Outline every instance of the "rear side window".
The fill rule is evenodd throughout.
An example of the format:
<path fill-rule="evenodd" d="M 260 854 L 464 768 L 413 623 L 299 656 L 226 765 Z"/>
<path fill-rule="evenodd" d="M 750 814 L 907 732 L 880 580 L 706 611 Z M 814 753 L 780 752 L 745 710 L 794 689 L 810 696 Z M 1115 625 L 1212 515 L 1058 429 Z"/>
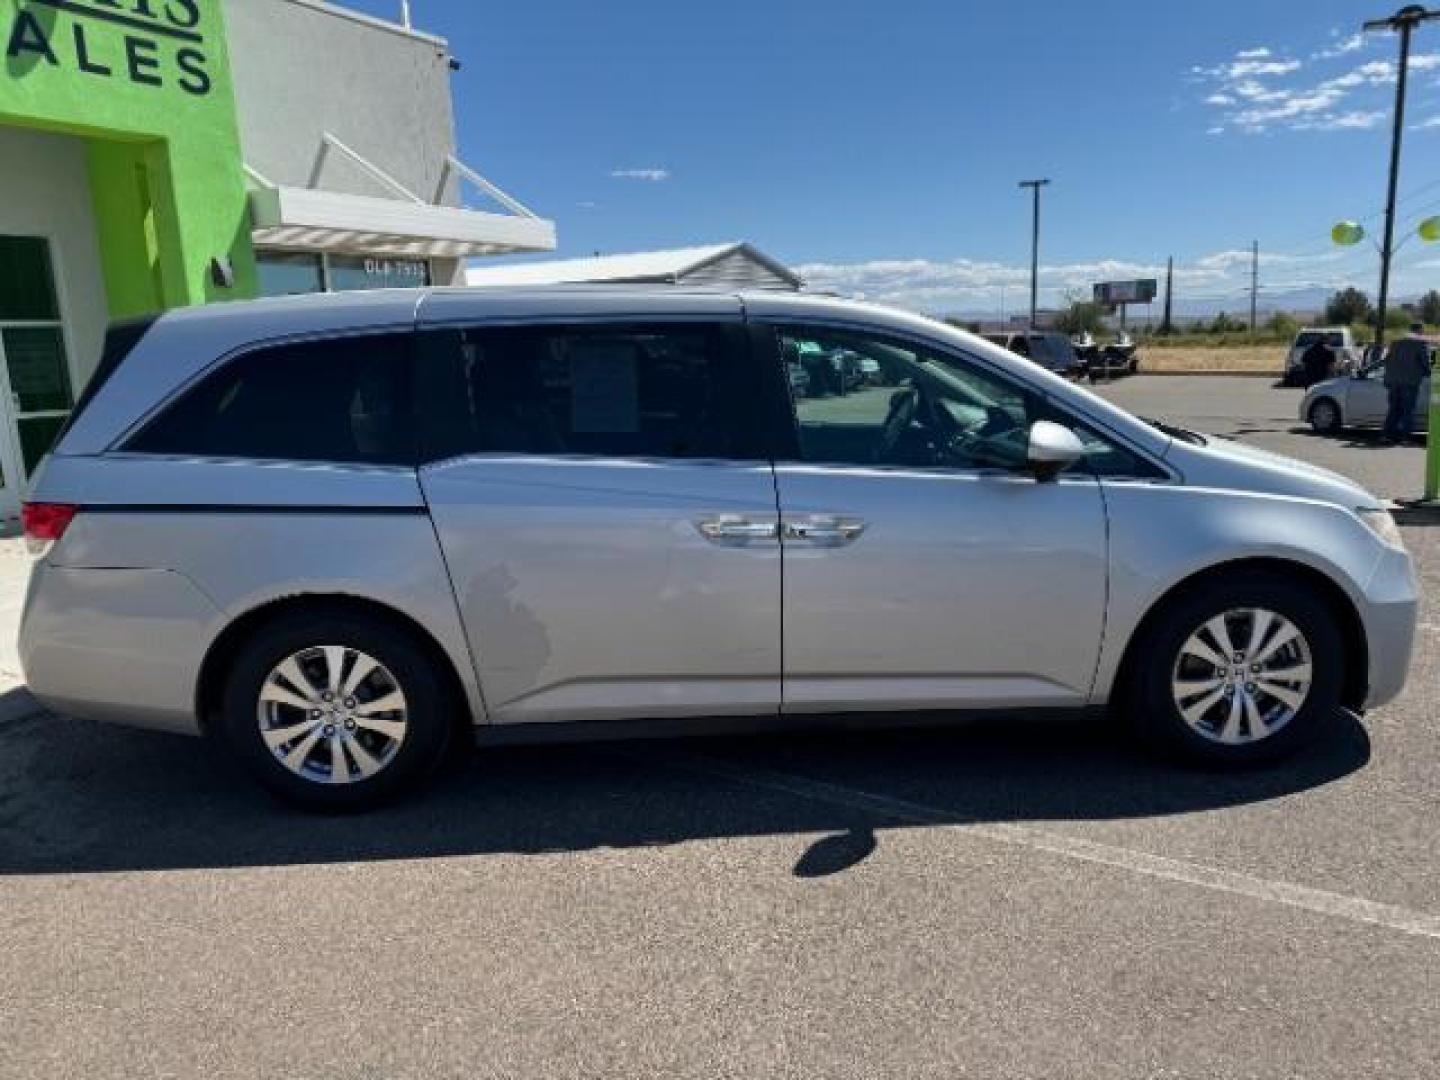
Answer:
<path fill-rule="evenodd" d="M 369 464 L 412 464 L 414 459 L 409 380 L 411 334 L 392 334 L 310 341 L 262 348 L 238 357 L 188 391 L 125 445 L 129 452 L 188 456 Z"/>
<path fill-rule="evenodd" d="M 423 422 L 421 457 L 430 462 L 476 453 L 560 454 L 670 458 L 754 458 L 754 424 L 746 419 L 746 402 L 754 415 L 755 396 L 743 331 L 737 326 L 695 323 L 647 325 L 555 326 L 442 330 L 425 335 L 417 368 L 417 411 Z"/>

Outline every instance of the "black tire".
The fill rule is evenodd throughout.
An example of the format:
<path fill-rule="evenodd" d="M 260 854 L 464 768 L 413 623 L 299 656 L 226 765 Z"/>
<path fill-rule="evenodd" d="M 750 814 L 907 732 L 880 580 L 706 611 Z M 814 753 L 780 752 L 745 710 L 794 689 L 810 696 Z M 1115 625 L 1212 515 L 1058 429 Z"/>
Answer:
<path fill-rule="evenodd" d="M 380 806 L 416 788 L 431 775 L 446 756 L 454 726 L 454 708 L 447 682 L 431 657 L 411 632 L 384 620 L 353 612 L 321 609 L 313 613 L 289 616 L 264 625 L 238 647 L 224 684 L 219 730 L 229 746 L 262 785 L 286 802 L 311 810 L 334 812 L 365 810 Z M 336 645 L 363 652 L 381 663 L 404 694 L 406 730 L 389 760 L 372 776 L 337 785 L 307 778 L 288 769 L 263 740 L 258 712 L 261 690 L 271 673 L 287 658 L 313 648 Z M 358 756 L 348 759 L 358 773 Z M 294 712 L 294 718 L 305 720 L 303 712 Z"/>
<path fill-rule="evenodd" d="M 1314 591 L 1281 576 L 1242 571 L 1227 579 L 1211 577 L 1202 586 L 1180 593 L 1142 627 L 1123 696 L 1132 728 L 1153 748 L 1173 758 L 1204 766 L 1239 767 L 1279 761 L 1302 749 L 1334 716 L 1339 708 L 1346 660 L 1343 639 L 1333 611 Z M 1301 632 L 1309 649 L 1312 680 L 1303 702 L 1284 725 L 1256 741 L 1227 745 L 1199 733 L 1187 723 L 1171 690 L 1182 650 L 1193 633 L 1213 617 L 1240 609 L 1264 609 L 1286 618 Z"/>
<path fill-rule="evenodd" d="M 1331 435 L 1339 433 L 1343 427 L 1343 422 L 1339 404 L 1329 397 L 1321 397 L 1312 403 L 1308 411 L 1307 418 L 1313 430 L 1318 434 Z"/>

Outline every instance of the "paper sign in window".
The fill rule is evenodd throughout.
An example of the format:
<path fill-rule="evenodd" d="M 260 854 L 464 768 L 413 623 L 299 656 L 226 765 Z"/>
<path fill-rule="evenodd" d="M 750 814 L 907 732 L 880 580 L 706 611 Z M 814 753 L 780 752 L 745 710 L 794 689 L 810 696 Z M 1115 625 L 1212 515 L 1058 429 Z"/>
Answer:
<path fill-rule="evenodd" d="M 569 352 L 571 383 L 571 424 L 573 432 L 588 434 L 631 434 L 639 432 L 637 350 L 627 342 L 605 341 L 576 342 Z"/>

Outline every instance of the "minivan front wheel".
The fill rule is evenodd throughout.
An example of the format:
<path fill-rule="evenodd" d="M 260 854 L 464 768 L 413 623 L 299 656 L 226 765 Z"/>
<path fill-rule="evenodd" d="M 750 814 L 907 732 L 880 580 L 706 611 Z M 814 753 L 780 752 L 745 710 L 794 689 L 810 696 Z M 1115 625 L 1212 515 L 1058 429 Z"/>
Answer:
<path fill-rule="evenodd" d="M 222 723 L 227 740 L 263 784 L 286 801 L 319 810 L 364 809 L 398 796 L 428 776 L 445 754 L 451 728 L 445 692 L 429 658 L 408 634 L 382 621 L 340 612 L 289 619 L 267 625 L 240 646 L 224 691 Z"/>
<path fill-rule="evenodd" d="M 1332 611 L 1309 591 L 1284 578 L 1245 573 L 1226 583 L 1211 580 L 1203 590 L 1194 590 L 1171 603 L 1146 630 L 1132 676 L 1131 718 L 1147 741 L 1180 757 L 1202 764 L 1238 765 L 1279 760 L 1304 745 L 1339 707 L 1344 661 L 1342 638 Z"/>

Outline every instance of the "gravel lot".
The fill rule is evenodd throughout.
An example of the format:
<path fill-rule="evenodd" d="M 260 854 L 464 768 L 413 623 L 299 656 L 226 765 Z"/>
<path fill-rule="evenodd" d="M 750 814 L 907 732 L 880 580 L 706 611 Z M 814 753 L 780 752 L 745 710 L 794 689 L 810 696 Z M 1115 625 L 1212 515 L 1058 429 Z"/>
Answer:
<path fill-rule="evenodd" d="M 1427 582 L 1419 656 L 1406 696 L 1361 722 L 1340 716 L 1313 752 L 1281 769 L 1225 777 L 1177 770 L 1149 761 L 1103 727 L 995 719 L 950 730 L 489 751 L 447 776 L 431 796 L 376 816 L 330 819 L 294 815 L 267 801 L 202 744 L 25 713 L 20 690 L 1 703 L 0 808 L 0 1076 L 530 1077 L 617 1076 L 1436 1077 L 1440 1056 L 1440 525 L 1405 527 Z M 1422 452 L 1294 433 L 1296 395 L 1254 378 L 1140 377 L 1103 389 L 1129 407 L 1325 463 L 1392 497 L 1417 495 Z M 17 605 L 21 560 L 5 552 L 0 618 Z"/>

